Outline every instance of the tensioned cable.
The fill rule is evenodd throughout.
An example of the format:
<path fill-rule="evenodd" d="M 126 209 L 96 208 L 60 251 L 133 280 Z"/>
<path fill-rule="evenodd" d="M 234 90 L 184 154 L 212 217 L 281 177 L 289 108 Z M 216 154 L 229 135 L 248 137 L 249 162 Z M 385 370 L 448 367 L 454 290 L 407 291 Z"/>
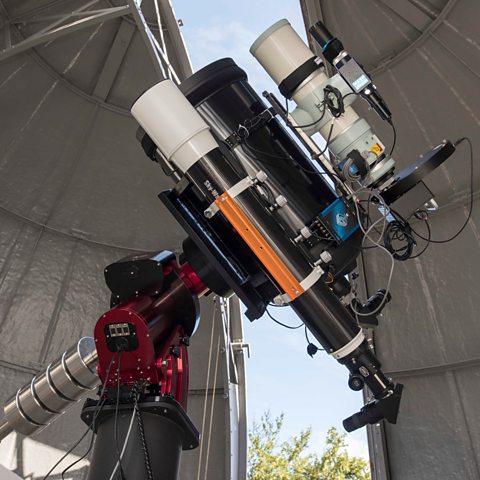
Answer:
<path fill-rule="evenodd" d="M 204 480 L 207 480 L 208 467 L 209 459 L 209 453 L 210 449 L 213 420 L 214 409 L 216 394 L 216 389 L 218 369 L 220 348 L 220 335 L 217 341 L 217 347 L 215 363 L 214 378 L 212 398 L 210 414 L 208 437 L 206 457 L 205 464 L 204 476 Z"/>
<path fill-rule="evenodd" d="M 200 446 L 199 451 L 199 458 L 197 476 L 197 480 L 200 480 L 201 467 L 203 446 L 204 437 L 203 433 L 205 427 L 208 395 L 212 355 L 213 343 L 214 331 L 216 314 L 217 306 L 217 296 L 214 296 L 213 299 L 214 308 L 213 308 L 211 333 L 210 340 L 209 355 L 207 368 L 207 372 L 206 385 L 204 394 L 205 396 L 203 412 L 201 434 Z"/>

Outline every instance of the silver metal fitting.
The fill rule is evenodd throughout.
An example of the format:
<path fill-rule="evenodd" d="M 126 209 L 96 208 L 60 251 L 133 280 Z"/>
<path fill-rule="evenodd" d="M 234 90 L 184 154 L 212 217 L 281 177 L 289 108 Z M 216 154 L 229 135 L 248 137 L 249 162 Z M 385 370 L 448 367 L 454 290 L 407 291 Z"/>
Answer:
<path fill-rule="evenodd" d="M 330 263 L 332 261 L 332 257 L 330 253 L 326 250 L 325 250 L 320 254 L 320 258 L 323 263 L 326 264 Z"/>
<path fill-rule="evenodd" d="M 83 337 L 60 357 L 49 365 L 45 370 L 34 377 L 30 383 L 19 389 L 17 393 L 6 402 L 4 406 L 5 419 L 0 423 L 0 440 L 15 430 L 25 435 L 29 435 L 51 423 L 54 419 L 79 400 L 85 393 L 94 389 L 99 383 L 96 368 L 98 360 L 94 339 L 90 337 Z"/>
<path fill-rule="evenodd" d="M 281 208 L 287 204 L 287 199 L 282 195 L 280 195 L 275 198 L 275 201 L 277 208 Z"/>

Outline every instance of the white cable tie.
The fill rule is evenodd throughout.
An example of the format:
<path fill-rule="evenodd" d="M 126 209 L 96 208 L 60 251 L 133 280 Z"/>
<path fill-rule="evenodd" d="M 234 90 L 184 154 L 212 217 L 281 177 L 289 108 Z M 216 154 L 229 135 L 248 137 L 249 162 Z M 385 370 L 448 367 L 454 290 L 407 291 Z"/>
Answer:
<path fill-rule="evenodd" d="M 321 277 L 325 272 L 320 266 L 316 266 L 307 277 L 300 282 L 300 285 L 305 292 L 312 287 Z M 285 293 L 277 296 L 272 301 L 277 305 L 284 305 L 289 303 L 293 300 Z"/>
<path fill-rule="evenodd" d="M 248 176 L 244 178 L 228 189 L 225 193 L 227 193 L 231 198 L 235 198 L 249 188 L 257 183 L 262 183 L 266 181 L 267 177 L 266 173 L 261 170 L 256 173 L 254 177 Z M 205 217 L 212 218 L 219 210 L 219 208 L 215 202 L 212 202 L 208 208 L 204 212 Z"/>

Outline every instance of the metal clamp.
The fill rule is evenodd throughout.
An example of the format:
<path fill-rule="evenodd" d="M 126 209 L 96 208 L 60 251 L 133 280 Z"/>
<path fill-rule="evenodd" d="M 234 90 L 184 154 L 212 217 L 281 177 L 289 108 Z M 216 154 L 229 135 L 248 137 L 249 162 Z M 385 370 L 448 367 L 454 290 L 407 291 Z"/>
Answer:
<path fill-rule="evenodd" d="M 234 353 L 238 353 L 242 352 L 243 354 L 244 349 L 246 349 L 248 358 L 250 358 L 250 344 L 246 343 L 242 340 L 236 340 L 231 342 L 231 346 L 234 352 Z"/>
<path fill-rule="evenodd" d="M 267 123 L 273 119 L 276 114 L 274 108 L 268 108 L 260 113 L 256 116 L 252 118 L 245 120 L 244 123 L 239 125 L 237 130 L 232 132 L 227 138 L 225 138 L 224 142 L 230 149 L 234 149 L 237 146 L 241 144 L 253 133 L 261 128 Z"/>
<path fill-rule="evenodd" d="M 248 176 L 244 178 L 231 187 L 225 192 L 232 198 L 236 197 L 252 186 L 258 183 L 263 183 L 268 178 L 266 173 L 260 170 L 256 173 L 255 177 Z M 205 218 L 211 218 L 219 211 L 219 207 L 217 206 L 215 202 L 212 202 L 208 208 L 204 212 Z"/>
<path fill-rule="evenodd" d="M 308 276 L 300 282 L 301 288 L 305 291 L 311 288 L 321 277 L 325 272 L 320 266 L 316 266 Z M 284 305 L 289 303 L 293 300 L 285 293 L 277 296 L 272 301 L 277 305 Z"/>

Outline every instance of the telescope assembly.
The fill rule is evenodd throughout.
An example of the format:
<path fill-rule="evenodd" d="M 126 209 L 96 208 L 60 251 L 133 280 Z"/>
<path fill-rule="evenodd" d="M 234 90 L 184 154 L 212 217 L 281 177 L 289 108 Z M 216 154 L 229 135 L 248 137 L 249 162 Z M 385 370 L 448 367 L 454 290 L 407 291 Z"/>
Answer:
<path fill-rule="evenodd" d="M 187 414 L 188 378 L 188 347 L 201 315 L 198 298 L 212 293 L 223 298 L 236 294 L 246 308 L 245 315 L 251 321 L 261 318 L 270 306 L 290 307 L 327 353 L 348 369 L 348 387 L 356 391 L 365 389 L 369 402 L 342 422 L 347 432 L 385 420 L 395 425 L 399 416 L 403 386 L 385 375 L 365 329 L 377 327 L 379 315 L 395 293 L 389 290 L 394 261 L 405 261 L 420 255 L 409 219 L 420 218 L 435 205 L 434 196 L 422 179 L 451 156 L 462 139 L 453 143 L 445 139 L 402 170 L 397 172 L 392 149 L 352 107 L 359 98 L 394 130 L 393 115 L 368 73 L 320 21 L 309 30 L 321 48 L 324 60 L 313 54 L 287 20 L 280 20 L 260 35 L 249 50 L 278 87 L 284 101 L 265 91 L 261 97 L 248 82 L 247 73 L 230 58 L 218 59 L 177 85 L 171 80 L 163 80 L 143 93 L 130 109 L 139 126 L 137 137 L 144 151 L 173 182 L 172 188 L 159 194 L 160 200 L 187 234 L 178 257 L 167 251 L 123 258 L 105 268 L 105 281 L 111 293 L 111 308 L 100 317 L 90 337 L 85 337 L 14 395 L 4 406 L 5 418 L 0 427 L 0 440 L 14 430 L 29 435 L 46 426 L 88 391 L 99 389 L 97 398 L 85 401 L 81 419 L 96 436 L 88 480 L 125 478 L 177 480 L 181 451 L 197 448 L 200 435 Z M 364 248 L 375 248 L 392 262 L 387 286 L 362 302 L 356 292 L 357 258 Z M 323 60 L 337 73 L 329 77 Z M 132 445 L 142 444 L 141 455 Z M 318 133 L 323 139 L 323 147 L 317 143 Z M 296 106 L 290 113 L 289 102 Z"/>
<path fill-rule="evenodd" d="M 168 81 L 161 82 L 142 95 L 132 108 L 132 113 L 142 128 L 139 137 L 148 156 L 161 164 L 165 172 L 176 181 L 176 187 L 159 196 L 189 236 L 184 245 L 185 256 L 206 286 L 219 295 L 237 294 L 247 308 L 246 315 L 251 321 L 261 317 L 269 304 L 290 306 L 325 350 L 349 370 L 349 387 L 359 391 L 366 385 L 375 398 L 344 422 L 345 430 L 351 431 L 384 418 L 392 423 L 396 422 L 403 387 L 385 376 L 360 325 L 375 325 L 375 317 L 390 299 L 390 292 L 382 289 L 364 304 L 357 300 L 347 277 L 356 267 L 356 258 L 363 246 L 365 212 L 358 200 L 361 192 L 375 196 L 378 206 L 386 209 L 400 199 L 399 209 L 408 217 L 433 198 L 427 188 L 410 198 L 408 192 L 413 188 L 422 189 L 421 177 L 413 179 L 403 172 L 395 176 L 395 163 L 366 120 L 359 117 L 351 106 L 358 95 L 364 97 L 380 116 L 390 122 L 391 114 L 369 78 L 342 48 L 338 53 L 348 65 L 341 67 L 332 54 L 326 56 L 340 71 L 332 77 L 327 77 L 321 60 L 310 51 L 285 19 L 268 28 L 249 49 L 277 84 L 282 94 L 296 102 L 297 107 L 290 115 L 270 93 L 264 95 L 272 104 L 268 107 L 249 84 L 246 73 L 231 59 L 221 59 L 201 69 L 177 87 Z M 456 148 L 449 142 L 444 142 L 416 162 L 414 171 L 430 172 L 432 163 L 441 164 Z M 312 144 L 311 136 L 318 132 L 326 139 L 331 158 L 327 159 L 318 148 L 312 148 L 309 155 L 289 134 L 277 117 L 290 126 L 307 148 Z M 408 188 L 399 188 L 394 196 L 391 191 L 403 177 L 409 177 Z M 317 24 L 313 27 L 327 36 L 326 28 Z M 331 48 L 340 43 L 332 38 L 328 42 Z M 321 170 L 317 169 L 312 159 L 318 161 Z"/>

